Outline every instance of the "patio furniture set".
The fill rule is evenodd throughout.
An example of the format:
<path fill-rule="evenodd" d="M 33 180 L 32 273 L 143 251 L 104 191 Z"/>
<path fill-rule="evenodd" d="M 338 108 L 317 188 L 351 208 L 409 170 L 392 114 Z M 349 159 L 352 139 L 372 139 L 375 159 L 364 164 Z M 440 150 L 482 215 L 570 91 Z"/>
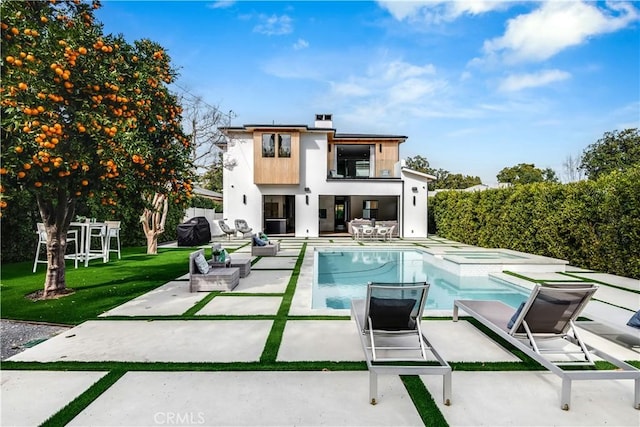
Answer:
<path fill-rule="evenodd" d="M 207 260 L 204 254 L 204 249 L 200 249 L 190 254 L 189 260 L 190 288 L 191 292 L 206 291 L 231 291 L 239 284 L 239 280 L 249 275 L 251 271 L 251 258 L 239 258 L 229 256 L 219 244 L 215 244 L 211 250 L 212 254 L 211 259 Z M 256 234 L 252 239 L 252 256 L 275 256 L 280 248 L 279 242 L 266 242 L 260 246 L 254 243 L 259 239 Z"/>
<path fill-rule="evenodd" d="M 65 259 L 73 259 L 75 269 L 80 261 L 86 268 L 89 264 L 89 261 L 95 259 L 102 259 L 105 263 L 109 261 L 111 252 L 117 253 L 119 259 L 121 258 L 120 231 L 120 221 L 107 221 L 99 222 L 94 219 L 84 219 L 86 220 L 71 222 L 70 227 L 67 233 L 67 247 L 74 250 L 65 255 Z M 43 223 L 37 223 L 37 230 L 38 240 L 33 268 L 33 272 L 36 273 L 38 263 L 48 264 L 48 259 L 40 259 L 41 246 L 46 256 L 48 237 Z M 115 247 L 110 246 L 115 238 Z M 69 246 L 72 242 L 73 246 Z"/>

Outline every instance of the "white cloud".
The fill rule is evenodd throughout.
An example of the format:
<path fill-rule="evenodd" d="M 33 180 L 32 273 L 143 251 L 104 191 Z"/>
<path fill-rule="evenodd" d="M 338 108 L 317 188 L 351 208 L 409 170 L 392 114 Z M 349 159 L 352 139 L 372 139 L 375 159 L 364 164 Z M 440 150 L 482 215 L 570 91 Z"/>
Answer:
<path fill-rule="evenodd" d="M 503 80 L 499 87 L 499 90 L 509 92 L 519 91 L 524 89 L 545 86 L 552 83 L 568 79 L 571 77 L 571 73 L 555 69 L 553 70 L 544 70 L 537 73 L 515 74 L 509 76 Z"/>
<path fill-rule="evenodd" d="M 260 23 L 255 26 L 253 30 L 255 32 L 267 35 L 283 35 L 291 33 L 293 30 L 292 19 L 287 15 L 283 15 L 279 16 L 274 14 L 270 16 L 264 15 L 259 16 Z"/>
<path fill-rule="evenodd" d="M 544 3 L 537 9 L 530 13 L 521 15 L 509 20 L 507 24 L 507 30 L 503 36 L 485 41 L 483 49 L 488 57 L 502 55 L 507 62 L 540 61 L 546 60 L 564 49 L 584 43 L 591 37 L 616 31 L 625 27 L 639 18 L 639 13 L 631 4 L 610 2 L 606 3 L 606 8 L 599 8 L 596 3 L 588 3 L 581 1 L 550 1 Z"/>
<path fill-rule="evenodd" d="M 294 43 L 293 48 L 296 50 L 304 49 L 309 47 L 309 43 L 305 40 L 301 38 L 300 38 Z"/>
<path fill-rule="evenodd" d="M 361 97 L 369 95 L 371 92 L 369 89 L 357 83 L 353 82 L 346 82 L 342 83 L 338 82 L 331 82 L 330 84 L 332 92 L 336 95 L 343 97 Z"/>
<path fill-rule="evenodd" d="M 369 66 L 362 74 L 351 76 L 343 80 L 337 80 L 330 83 L 330 91 L 326 94 L 327 104 L 344 106 L 345 111 L 339 111 L 341 118 L 343 114 L 348 121 L 376 129 L 397 127 L 402 122 L 412 117 L 422 117 L 442 114 L 440 110 L 446 107 L 441 103 L 448 89 L 447 80 L 437 76 L 435 67 L 431 64 L 419 65 L 400 60 L 382 60 Z"/>
<path fill-rule="evenodd" d="M 506 2 L 493 0 L 464 0 L 448 1 L 428 0 L 396 1 L 390 0 L 388 1 L 378 1 L 378 5 L 389 12 L 397 21 L 416 21 L 430 23 L 449 22 L 454 20 L 463 15 L 477 15 L 497 10 L 503 10 L 510 7 L 510 2 Z"/>
<path fill-rule="evenodd" d="M 226 8 L 233 6 L 236 2 L 237 1 L 231 0 L 217 0 L 212 3 L 209 4 L 208 7 L 213 9 Z"/>

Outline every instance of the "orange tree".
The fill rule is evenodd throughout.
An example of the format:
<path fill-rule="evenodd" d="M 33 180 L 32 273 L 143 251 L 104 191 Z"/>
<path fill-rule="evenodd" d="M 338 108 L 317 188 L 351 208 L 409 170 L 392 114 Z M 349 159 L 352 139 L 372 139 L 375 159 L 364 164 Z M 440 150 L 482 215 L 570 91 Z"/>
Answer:
<path fill-rule="evenodd" d="M 181 129 L 181 112 L 176 98 L 166 87 L 176 78 L 169 57 L 158 44 L 145 39 L 129 45 L 121 36 L 104 35 L 100 24 L 94 21 L 93 10 L 100 7 L 99 2 L 67 1 L 5 1 L 0 4 L 2 49 L 0 98 L 2 134 L 1 208 L 24 191 L 33 193 L 48 236 L 47 251 L 48 264 L 43 293 L 47 297 L 66 292 L 65 267 L 66 235 L 75 212 L 76 202 L 84 198 L 94 198 L 117 211 L 120 202 L 135 203 L 153 214 L 155 208 L 147 200 L 172 194 L 177 204 L 185 202 L 191 191 L 191 173 L 189 141 Z"/>

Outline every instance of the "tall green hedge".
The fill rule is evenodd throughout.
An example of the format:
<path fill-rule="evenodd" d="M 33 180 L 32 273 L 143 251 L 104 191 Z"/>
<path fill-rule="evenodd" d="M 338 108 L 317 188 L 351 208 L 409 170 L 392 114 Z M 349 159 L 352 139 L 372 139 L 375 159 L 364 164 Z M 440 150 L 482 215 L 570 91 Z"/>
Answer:
<path fill-rule="evenodd" d="M 430 200 L 430 214 L 439 236 L 482 247 L 505 248 L 568 260 L 572 265 L 629 277 L 640 278 L 640 165 L 623 172 L 614 172 L 595 181 L 582 181 L 568 184 L 538 183 L 472 193 L 453 191 L 439 193 Z"/>

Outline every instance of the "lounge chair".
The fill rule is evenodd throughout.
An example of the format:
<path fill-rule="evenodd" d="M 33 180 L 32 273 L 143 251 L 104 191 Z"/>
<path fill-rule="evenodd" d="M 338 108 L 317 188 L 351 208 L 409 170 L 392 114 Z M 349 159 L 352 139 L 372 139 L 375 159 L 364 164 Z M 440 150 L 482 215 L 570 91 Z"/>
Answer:
<path fill-rule="evenodd" d="M 591 301 L 585 309 L 581 317 L 585 317 L 591 319 L 590 321 L 577 321 L 576 324 L 581 328 L 598 335 L 637 352 L 640 350 L 640 329 L 629 325 L 628 323 L 634 312 L 630 310 L 599 301 Z"/>
<path fill-rule="evenodd" d="M 279 242 L 273 242 L 266 240 L 261 239 L 256 233 L 252 237 L 252 243 L 251 252 L 252 256 L 276 256 L 280 248 Z"/>
<path fill-rule="evenodd" d="M 236 219 L 235 222 L 236 231 L 240 233 L 241 233 L 243 238 L 250 236 L 251 236 L 252 232 L 252 228 L 250 228 L 245 220 L 241 219 Z"/>
<path fill-rule="evenodd" d="M 236 230 L 229 227 L 224 221 L 225 220 L 220 220 L 219 219 L 218 224 L 221 230 L 227 235 L 228 239 L 229 241 L 233 235 L 234 237 L 236 233 Z"/>
<path fill-rule="evenodd" d="M 368 283 L 366 299 L 352 299 L 351 304 L 351 316 L 356 322 L 370 375 L 370 404 L 377 404 L 377 374 L 416 375 L 436 374 L 443 376 L 443 400 L 445 405 L 449 405 L 451 400 L 451 367 L 430 344 L 422 331 L 421 318 L 430 285 L 425 282 L 416 283 Z M 435 365 L 430 355 L 436 358 L 437 365 Z"/>
<path fill-rule="evenodd" d="M 633 379 L 635 383 L 634 407 L 640 410 L 640 370 L 612 356 L 602 352 L 586 344 L 579 336 L 574 323 L 598 287 L 592 284 L 564 284 L 544 285 L 536 284 L 527 300 L 514 312 L 513 308 L 499 301 L 454 300 L 453 320 L 458 321 L 459 308 L 476 319 L 499 336 L 557 375 L 562 379 L 561 406 L 563 410 L 569 410 L 571 394 L 571 385 L 573 380 L 619 379 Z M 564 370 L 561 366 L 572 366 L 593 365 L 594 355 L 615 365 L 618 370 L 606 370 L 586 369 Z"/>

